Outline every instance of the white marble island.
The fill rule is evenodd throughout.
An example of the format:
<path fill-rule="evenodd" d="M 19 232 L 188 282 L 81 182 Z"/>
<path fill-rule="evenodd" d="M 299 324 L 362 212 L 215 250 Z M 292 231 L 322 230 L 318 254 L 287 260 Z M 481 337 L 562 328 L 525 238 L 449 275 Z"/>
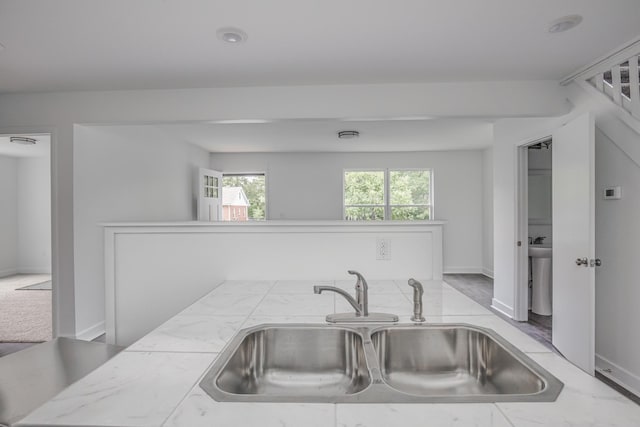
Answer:
<path fill-rule="evenodd" d="M 215 402 L 197 384 L 218 354 L 239 329 L 262 323 L 322 323 L 326 313 L 348 311 L 347 303 L 333 293 L 318 295 L 312 294 L 312 281 L 289 280 L 284 281 L 227 281 L 189 307 L 133 344 L 100 368 L 68 388 L 20 422 L 19 426 L 265 426 L 350 426 L 481 426 L 513 427 L 554 426 L 605 426 L 628 427 L 640 425 L 640 408 L 596 379 L 584 373 L 542 345 L 441 281 L 425 281 L 425 312 L 428 322 L 465 323 L 475 324 L 493 329 L 565 383 L 557 402 L 543 403 L 454 404 L 301 404 Z M 370 310 L 397 313 L 407 323 L 412 310 L 411 289 L 403 280 L 370 280 Z M 332 283 L 351 291 L 353 280 Z"/>

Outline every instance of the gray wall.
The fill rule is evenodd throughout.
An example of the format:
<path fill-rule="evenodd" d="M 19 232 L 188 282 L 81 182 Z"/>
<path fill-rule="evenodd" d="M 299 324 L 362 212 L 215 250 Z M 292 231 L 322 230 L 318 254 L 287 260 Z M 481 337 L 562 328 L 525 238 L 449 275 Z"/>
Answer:
<path fill-rule="evenodd" d="M 342 183 L 344 169 L 381 168 L 434 168 L 434 201 L 435 219 L 449 221 L 444 228 L 444 272 L 483 272 L 483 249 L 482 245 L 483 225 L 483 152 L 479 150 L 469 151 L 455 151 L 372 153 L 273 153 L 225 154 L 215 153 L 211 155 L 211 168 L 225 172 L 267 172 L 267 199 L 269 219 L 311 219 L 334 220 L 342 219 L 342 206 L 343 202 Z"/>

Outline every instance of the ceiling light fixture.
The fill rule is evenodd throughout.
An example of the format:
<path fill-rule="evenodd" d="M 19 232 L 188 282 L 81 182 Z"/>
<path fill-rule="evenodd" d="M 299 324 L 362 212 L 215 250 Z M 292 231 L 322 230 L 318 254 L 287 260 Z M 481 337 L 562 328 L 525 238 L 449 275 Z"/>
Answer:
<path fill-rule="evenodd" d="M 338 138 L 341 139 L 351 139 L 358 138 L 360 134 L 358 131 L 352 130 L 343 130 L 345 131 L 341 131 L 337 132 Z"/>
<path fill-rule="evenodd" d="M 37 140 L 33 138 L 25 137 L 14 136 L 10 137 L 10 142 L 19 144 L 24 145 L 35 145 L 37 142 Z"/>
<path fill-rule="evenodd" d="M 548 30 L 549 33 L 558 33 L 567 31 L 575 27 L 581 23 L 583 19 L 581 15 L 569 15 L 560 18 L 554 21 L 549 25 Z"/>
<path fill-rule="evenodd" d="M 230 27 L 224 27 L 226 28 L 221 28 L 217 30 L 217 37 L 222 41 L 232 44 L 239 44 L 245 42 L 248 38 L 246 33 L 238 28 Z"/>

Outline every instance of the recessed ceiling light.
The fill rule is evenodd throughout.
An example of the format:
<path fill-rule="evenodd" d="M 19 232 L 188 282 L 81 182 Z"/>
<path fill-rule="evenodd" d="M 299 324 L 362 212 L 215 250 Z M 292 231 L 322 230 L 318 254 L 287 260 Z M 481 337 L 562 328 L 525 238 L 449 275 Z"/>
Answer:
<path fill-rule="evenodd" d="M 339 139 L 353 139 L 359 137 L 360 133 L 358 131 L 354 130 L 345 130 L 343 131 L 339 131 L 337 134 Z"/>
<path fill-rule="evenodd" d="M 12 136 L 14 137 L 10 137 L 10 142 L 19 144 L 24 145 L 35 145 L 37 142 L 37 140 L 33 138 L 26 137 Z"/>
<path fill-rule="evenodd" d="M 227 43 L 234 44 L 238 44 L 247 41 L 247 34 L 243 31 L 237 28 L 231 27 L 224 27 L 226 28 L 221 28 L 217 30 L 217 37 L 221 40 Z"/>
<path fill-rule="evenodd" d="M 560 18 L 554 21 L 549 25 L 548 30 L 549 33 L 558 33 L 567 31 L 575 27 L 581 23 L 583 19 L 581 15 L 569 15 Z"/>

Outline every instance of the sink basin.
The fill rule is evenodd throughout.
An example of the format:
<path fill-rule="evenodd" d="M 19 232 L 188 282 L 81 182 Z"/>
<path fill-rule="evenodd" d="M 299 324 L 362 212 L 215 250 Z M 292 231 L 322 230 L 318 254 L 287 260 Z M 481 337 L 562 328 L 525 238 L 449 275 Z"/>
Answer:
<path fill-rule="evenodd" d="M 345 326 L 298 324 L 267 324 L 241 330 L 216 360 L 200 383 L 200 387 L 216 401 L 263 402 L 356 403 L 507 402 L 548 402 L 556 399 L 564 384 L 491 330 L 466 324 L 398 325 L 391 326 L 363 324 Z"/>
<path fill-rule="evenodd" d="M 327 396 L 336 396 L 357 393 L 366 388 L 372 381 L 365 359 L 362 337 L 356 331 L 337 327 L 312 327 L 300 328 L 283 326 L 276 327 L 263 327 L 244 336 L 219 374 L 205 380 L 205 385 L 213 383 L 222 392 L 236 395 L 279 396 L 320 399 Z"/>
<path fill-rule="evenodd" d="M 548 246 L 544 246 L 530 245 L 529 248 L 528 252 L 530 257 L 535 258 L 551 258 L 552 256 L 552 248 Z"/>
<path fill-rule="evenodd" d="M 451 326 L 445 327 L 386 328 L 372 333 L 372 339 L 377 355 L 382 377 L 388 385 L 402 392 L 419 395 L 450 395 L 460 396 L 533 394 L 541 392 L 545 387 L 545 381 L 513 354 L 484 332 L 470 327 Z"/>

